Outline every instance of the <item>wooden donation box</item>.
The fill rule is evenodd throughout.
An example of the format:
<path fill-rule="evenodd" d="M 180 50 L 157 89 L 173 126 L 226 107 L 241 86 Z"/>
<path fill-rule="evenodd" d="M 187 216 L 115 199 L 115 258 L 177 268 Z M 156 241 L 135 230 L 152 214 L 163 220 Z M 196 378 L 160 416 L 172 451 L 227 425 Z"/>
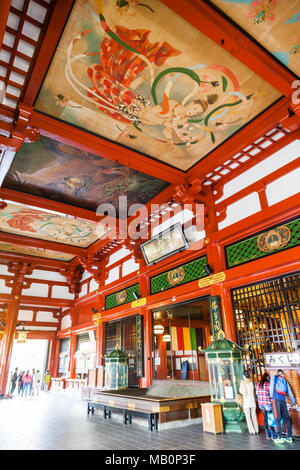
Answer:
<path fill-rule="evenodd" d="M 201 405 L 203 425 L 203 430 L 206 432 L 210 432 L 215 434 L 224 432 L 223 424 L 222 409 L 222 405 L 217 403 L 203 403 Z"/>
<path fill-rule="evenodd" d="M 115 349 L 105 356 L 105 390 L 124 390 L 128 388 L 128 357 L 126 353 L 120 350 L 116 347 Z"/>

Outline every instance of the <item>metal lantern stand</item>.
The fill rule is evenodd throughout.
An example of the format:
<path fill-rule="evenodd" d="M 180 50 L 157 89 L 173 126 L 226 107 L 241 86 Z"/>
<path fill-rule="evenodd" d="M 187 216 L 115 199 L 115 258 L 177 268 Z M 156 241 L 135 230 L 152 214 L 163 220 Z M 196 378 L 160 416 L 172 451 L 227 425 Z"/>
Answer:
<path fill-rule="evenodd" d="M 207 359 L 209 376 L 211 396 L 211 401 L 222 405 L 222 410 L 224 429 L 225 432 L 234 432 L 241 433 L 247 431 L 247 426 L 244 420 L 244 415 L 243 411 L 236 400 L 238 394 L 240 381 L 242 380 L 243 369 L 242 358 L 242 348 L 232 341 L 222 338 L 212 342 L 204 352 Z"/>

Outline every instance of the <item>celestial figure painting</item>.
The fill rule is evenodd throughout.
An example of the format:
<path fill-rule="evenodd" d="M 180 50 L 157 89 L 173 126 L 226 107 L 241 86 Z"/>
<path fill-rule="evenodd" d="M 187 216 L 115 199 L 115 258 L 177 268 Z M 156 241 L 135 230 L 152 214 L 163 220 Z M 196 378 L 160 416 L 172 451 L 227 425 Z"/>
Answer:
<path fill-rule="evenodd" d="M 163 162 L 181 170 L 186 171 L 234 133 L 267 108 L 280 97 L 279 92 L 227 52 L 157 0 L 146 0 L 142 2 L 134 0 L 76 0 L 35 105 L 35 109 Z"/>

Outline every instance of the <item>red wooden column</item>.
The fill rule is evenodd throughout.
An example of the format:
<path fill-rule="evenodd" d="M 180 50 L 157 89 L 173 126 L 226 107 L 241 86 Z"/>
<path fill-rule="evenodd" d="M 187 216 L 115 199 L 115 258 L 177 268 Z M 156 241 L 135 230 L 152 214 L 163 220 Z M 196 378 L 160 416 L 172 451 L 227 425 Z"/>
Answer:
<path fill-rule="evenodd" d="M 94 366 L 96 367 L 104 365 L 105 341 L 105 324 L 101 319 L 102 313 L 105 309 L 105 295 L 102 294 L 101 291 L 105 285 L 105 281 L 108 272 L 105 269 L 107 261 L 107 257 L 104 257 L 101 263 L 100 276 L 95 278 L 98 283 L 99 287 L 98 292 L 98 312 L 93 316 L 94 322 L 96 326 L 96 342 L 95 361 Z"/>
<path fill-rule="evenodd" d="M 140 380 L 140 387 L 143 388 L 149 387 L 152 383 L 153 379 L 153 370 L 152 347 L 152 311 L 144 306 L 140 306 L 140 313 L 143 317 L 143 338 L 144 360 L 144 376 Z M 150 295 L 149 282 L 148 276 L 142 273 L 139 277 L 139 283 L 141 298 L 144 298 Z M 144 261 L 140 258 L 140 270 L 143 265 Z"/>
<path fill-rule="evenodd" d="M 96 323 L 96 344 L 95 363 L 95 367 L 97 367 L 103 365 L 103 360 L 105 349 L 105 323 L 100 323 L 102 321 L 96 320 L 96 322 L 99 322 L 99 324 Z"/>
<path fill-rule="evenodd" d="M 76 378 L 76 374 L 75 370 L 76 364 L 76 360 L 75 356 L 77 343 L 77 336 L 75 333 L 71 333 L 70 338 L 70 354 L 69 373 L 69 378 Z"/>
<path fill-rule="evenodd" d="M 54 377 L 58 377 L 58 369 L 59 361 L 60 345 L 60 341 L 57 337 L 56 339 L 55 350 L 53 364 L 52 372 L 51 376 Z"/>
<path fill-rule="evenodd" d="M 16 329 L 16 325 L 18 316 L 19 304 L 19 296 L 15 296 L 15 298 L 8 302 L 8 308 L 7 323 L 5 331 L 5 336 L 2 341 L 4 341 L 2 349 L 2 359 L 0 377 L 0 395 L 5 394 L 7 384 L 10 364 L 11 355 L 13 346 L 13 342 Z"/>
<path fill-rule="evenodd" d="M 56 346 L 58 341 L 56 337 L 50 339 L 50 344 L 49 348 L 48 361 L 47 368 L 50 372 L 50 375 L 54 377 L 54 366 L 55 362 L 56 354 L 57 347 Z"/>

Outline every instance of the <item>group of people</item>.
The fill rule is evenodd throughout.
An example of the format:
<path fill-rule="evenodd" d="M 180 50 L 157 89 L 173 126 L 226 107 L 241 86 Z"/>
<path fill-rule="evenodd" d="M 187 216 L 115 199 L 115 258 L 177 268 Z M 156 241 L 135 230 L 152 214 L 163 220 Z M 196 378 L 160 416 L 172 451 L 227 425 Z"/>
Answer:
<path fill-rule="evenodd" d="M 240 383 L 240 393 L 243 398 L 243 410 L 245 415 L 249 433 L 252 434 L 258 434 L 259 430 L 258 426 L 256 410 L 256 398 L 264 419 L 264 427 L 267 439 L 273 439 L 274 442 L 281 444 L 287 442 L 292 443 L 292 425 L 286 401 L 286 396 L 288 395 L 294 408 L 297 406 L 293 393 L 289 384 L 285 378 L 283 370 L 278 369 L 276 375 L 270 376 L 266 371 L 262 376 L 260 381 L 254 385 L 251 380 L 249 372 L 246 370 L 243 374 L 243 379 Z M 283 427 L 285 423 L 286 429 L 286 435 L 283 434 Z"/>
<path fill-rule="evenodd" d="M 32 373 L 30 373 L 28 369 L 27 372 L 23 371 L 18 372 L 18 368 L 17 367 L 11 376 L 10 387 L 10 393 L 12 397 L 14 393 L 17 386 L 17 390 L 18 396 L 24 397 L 28 396 L 32 397 L 34 396 L 38 396 L 40 390 L 43 384 L 43 390 L 47 392 L 49 388 L 51 377 L 48 369 L 43 377 L 43 382 L 42 380 L 42 376 L 39 370 L 32 369 Z"/>

